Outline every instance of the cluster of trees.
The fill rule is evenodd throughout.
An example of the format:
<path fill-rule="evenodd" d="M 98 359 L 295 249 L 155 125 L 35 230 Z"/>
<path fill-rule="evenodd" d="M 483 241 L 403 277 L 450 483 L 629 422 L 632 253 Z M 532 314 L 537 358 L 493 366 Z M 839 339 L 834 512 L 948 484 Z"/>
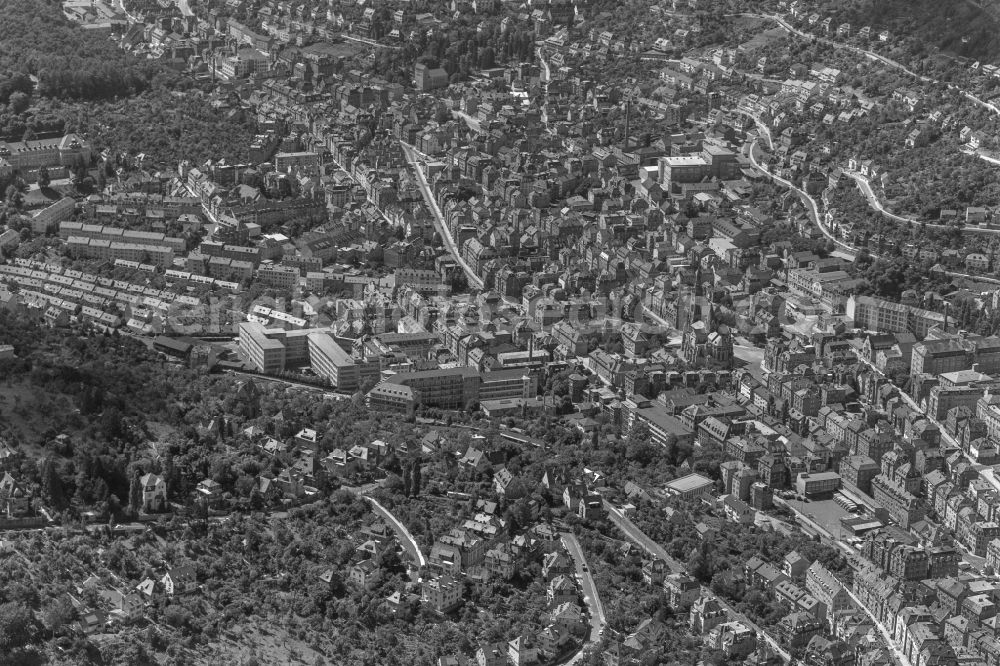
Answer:
<path fill-rule="evenodd" d="M 521 29 L 509 28 L 501 31 L 498 22 L 487 21 L 485 29 L 481 32 L 476 31 L 479 20 L 476 14 L 468 14 L 452 22 L 447 31 L 437 31 L 429 38 L 424 31 L 418 31 L 415 39 L 406 41 L 400 49 L 381 49 L 375 55 L 375 73 L 392 82 L 409 84 L 413 77 L 413 65 L 419 61 L 431 67 L 442 67 L 454 81 L 466 78 L 472 71 L 506 64 L 510 62 L 524 62 L 534 59 L 534 33 Z"/>
<path fill-rule="evenodd" d="M 5 17 L 0 26 L 0 39 L 6 47 L 0 57 L 0 70 L 36 76 L 38 80 L 36 95 L 73 99 L 107 99 L 130 95 L 148 88 L 155 77 L 174 79 L 160 65 L 130 56 L 119 50 L 114 43 L 93 32 L 81 30 L 64 16 L 58 6 L 39 0 L 1 0 L 0 13 Z M 27 94 L 22 81 L 16 91 Z"/>
<path fill-rule="evenodd" d="M 715 592 L 732 603 L 752 620 L 771 627 L 789 611 L 785 606 L 746 586 L 743 574 L 743 565 L 754 554 L 766 561 L 779 562 L 793 549 L 810 561 L 818 561 L 848 583 L 853 571 L 839 550 L 816 541 L 797 531 L 788 534 L 765 527 L 726 522 L 708 538 L 702 539 L 694 527 L 699 521 L 720 519 L 707 516 L 697 502 L 677 501 L 674 506 L 675 512 L 669 520 L 663 520 L 661 508 L 652 502 L 640 501 L 633 520 L 657 542 L 664 545 L 671 556 L 687 565 L 688 570 L 703 583 L 710 585 Z"/>
<path fill-rule="evenodd" d="M 347 655 L 375 648 L 374 629 L 379 623 L 391 621 L 383 609 L 383 598 L 404 585 L 404 571 L 393 547 L 377 554 L 378 573 L 364 589 L 346 586 L 346 570 L 356 556 L 355 545 L 347 535 L 356 533 L 371 516 L 368 504 L 344 491 L 316 505 L 290 511 L 286 519 L 273 521 L 262 515 L 234 518 L 232 528 L 206 531 L 177 517 L 154 524 L 154 531 L 116 540 L 100 529 L 86 534 L 62 529 L 15 538 L 14 547 L 27 555 L 0 573 L 0 654 L 6 659 L 18 649 L 35 645 L 34 654 L 49 638 L 76 654 L 80 662 L 64 657 L 51 663 L 151 663 L 143 659 L 131 661 L 124 655 L 173 653 L 178 646 L 199 650 L 240 623 L 270 625 L 328 655 L 334 664 L 345 661 L 331 655 L 339 648 Z M 89 607 L 100 607 L 99 591 L 159 576 L 159 566 L 190 562 L 205 586 L 198 598 L 170 600 L 159 593 L 146 615 L 160 625 L 162 632 L 128 628 L 119 633 L 119 641 L 102 641 L 99 649 L 89 643 L 67 642 L 78 614 L 65 595 L 73 594 Z M 356 643 L 333 645 L 324 636 L 337 636 L 339 625 L 362 628 Z M 95 575 L 101 582 L 77 591 L 82 581 Z M 335 572 L 328 585 L 318 580 L 325 568 Z M 302 620 L 289 621 L 290 613 Z M 412 615 L 403 624 L 413 623 Z"/>
<path fill-rule="evenodd" d="M 857 30 L 866 25 L 877 31 L 887 28 L 896 40 L 903 40 L 903 51 L 916 59 L 931 54 L 937 49 L 975 60 L 992 58 L 1000 49 L 1000 22 L 994 14 L 986 9 L 987 3 L 982 6 L 972 3 L 943 3 L 932 0 L 883 0 L 876 2 L 855 1 L 851 2 L 827 2 L 823 8 L 822 15 L 832 17 L 835 25 L 848 21 Z"/>
<path fill-rule="evenodd" d="M 662 643 L 657 645 L 658 657 L 654 660 L 655 653 L 651 652 L 644 663 L 684 664 L 701 662 L 721 666 L 727 663 L 724 655 L 704 646 L 701 639 L 690 632 L 687 613 L 671 607 L 661 588 L 646 584 L 642 578 L 642 567 L 646 554 L 637 547 L 609 538 L 609 534 L 615 534 L 615 528 L 609 524 L 601 524 L 579 530 L 579 540 L 584 549 L 588 564 L 601 598 L 609 628 L 620 635 L 628 635 L 642 623 L 650 619 L 665 625 L 667 629 Z M 584 659 L 583 664 L 592 663 Z"/>
<path fill-rule="evenodd" d="M 23 113 L 28 107 L 30 103 L 30 96 L 33 90 L 33 85 L 28 75 L 23 72 L 8 72 L 0 76 L 0 106 L 9 105 L 9 112 L 13 114 Z"/>
<path fill-rule="evenodd" d="M 514 580 L 466 587 L 466 605 L 452 621 L 443 623 L 405 595 L 409 582 L 394 543 L 387 544 L 372 558 L 377 568 L 363 587 L 347 581 L 349 567 L 358 557 L 356 535 L 372 517 L 368 504 L 348 491 L 338 491 L 321 501 L 274 518 L 261 514 L 233 515 L 226 523 L 208 526 L 175 517 L 153 524 L 153 531 L 115 540 L 101 529 L 87 534 L 62 529 L 14 538 L 14 547 L 28 555 L 0 572 L 0 655 L 9 647 L 53 641 L 84 663 L 134 664 L 171 657 L 180 647 L 204 657 L 235 642 L 239 648 L 253 648 L 242 637 L 270 633 L 280 641 L 308 646 L 308 663 L 411 664 L 431 666 L 442 655 L 474 652 L 480 641 L 506 640 L 523 629 L 538 629 L 546 604 L 539 554 L 524 559 L 521 573 Z M 102 640 L 99 648 L 85 640 L 70 643 L 65 637 L 78 613 L 64 602 L 68 591 L 90 606 L 100 605 L 99 589 L 159 576 L 163 566 L 189 562 L 195 569 L 203 590 L 193 597 L 168 599 L 158 594 L 145 614 L 158 626 L 121 629 L 116 640 Z M 405 593 L 400 610 L 392 614 L 384 601 L 393 592 Z M 101 582 L 79 593 L 74 588 L 94 574 Z M 57 663 L 75 663 L 65 656 Z"/>
<path fill-rule="evenodd" d="M 217 160 L 223 159 L 232 164 L 247 163 L 254 127 L 240 114 L 227 114 L 214 108 L 199 90 L 189 90 L 184 94 L 158 88 L 128 99 L 84 104 L 61 104 L 54 107 L 54 115 L 63 121 L 65 130 L 86 133 L 96 150 L 108 148 L 114 152 L 147 155 L 155 165 L 175 166 L 185 159 L 199 165 L 210 159 Z M 152 127 L 157 128 L 155 132 L 148 131 Z"/>
<path fill-rule="evenodd" d="M 68 21 L 57 6 L 40 0 L 0 0 L 4 21 L 0 22 L 0 39 L 7 47 L 0 55 L 0 137 L 17 140 L 26 135 L 73 132 L 85 133 L 98 151 L 108 147 L 114 152 L 145 153 L 159 166 L 174 165 L 186 158 L 200 164 L 208 159 L 225 159 L 233 163 L 245 162 L 253 128 L 242 113 L 223 113 L 206 102 L 195 82 L 153 60 L 139 59 L 120 50 L 113 42 Z"/>

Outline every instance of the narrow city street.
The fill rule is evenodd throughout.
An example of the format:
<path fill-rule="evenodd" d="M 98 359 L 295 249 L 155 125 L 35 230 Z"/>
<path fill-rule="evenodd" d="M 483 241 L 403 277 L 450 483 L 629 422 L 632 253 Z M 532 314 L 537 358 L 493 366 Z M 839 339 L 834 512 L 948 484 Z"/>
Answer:
<path fill-rule="evenodd" d="M 482 278 L 466 263 L 453 239 L 445 219 L 435 199 L 421 167 L 418 152 L 415 147 L 401 141 L 401 145 L 408 162 L 417 179 L 418 184 L 427 206 L 431 210 L 435 225 L 447 250 L 463 270 L 471 286 L 481 289 L 485 286 Z"/>
<path fill-rule="evenodd" d="M 602 631 L 606 623 L 603 606 L 600 599 L 599 594 L 580 544 L 575 535 L 569 532 L 561 533 L 562 541 L 575 563 L 577 580 L 579 581 L 584 599 L 590 612 L 590 623 L 591 629 L 589 638 L 590 642 L 596 643 L 600 641 Z"/>

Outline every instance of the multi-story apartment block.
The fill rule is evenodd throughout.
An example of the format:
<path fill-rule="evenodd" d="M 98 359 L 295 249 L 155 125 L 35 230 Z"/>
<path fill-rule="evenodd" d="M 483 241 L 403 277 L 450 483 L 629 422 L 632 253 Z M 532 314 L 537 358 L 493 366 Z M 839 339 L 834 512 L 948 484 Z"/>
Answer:
<path fill-rule="evenodd" d="M 849 456 L 841 461 L 839 470 L 845 484 L 856 488 L 867 494 L 871 494 L 872 480 L 878 475 L 880 468 L 871 458 L 865 455 Z"/>
<path fill-rule="evenodd" d="M 944 387 L 939 385 L 931 388 L 927 399 L 927 414 L 938 421 L 944 421 L 950 410 L 956 407 L 964 406 L 974 410 L 979 400 L 984 395 L 984 387 L 975 385 L 965 386 Z"/>
<path fill-rule="evenodd" d="M 945 327 L 946 319 L 944 314 L 868 296 L 852 296 L 847 300 L 846 315 L 848 319 L 853 320 L 855 327 L 871 331 L 900 333 L 909 331 L 921 340 L 925 338 L 929 329 L 935 326 Z"/>
<path fill-rule="evenodd" d="M 402 373 L 396 374 L 375 386 L 366 396 L 370 407 L 386 409 L 399 409 L 414 404 L 422 404 L 449 409 L 460 409 L 483 400 L 493 400 L 509 398 L 530 398 L 537 394 L 537 379 L 533 374 L 519 370 L 484 372 L 468 367 Z"/>
<path fill-rule="evenodd" d="M 926 577 L 929 570 L 929 558 L 926 550 L 908 545 L 900 545 L 893 549 L 889 557 L 889 564 L 887 571 L 892 575 L 903 580 L 922 580 Z"/>
<path fill-rule="evenodd" d="M 925 511 L 918 498 L 911 493 L 897 479 L 888 477 L 884 474 L 880 474 L 872 480 L 872 497 L 896 519 L 902 527 L 907 528 L 914 522 L 922 518 Z"/>
<path fill-rule="evenodd" d="M 984 396 L 977 401 L 976 406 L 976 416 L 981 420 L 985 427 L 987 436 L 995 441 L 1000 440 L 1000 395 L 992 394 L 988 389 Z"/>
<path fill-rule="evenodd" d="M 327 379 L 333 387 L 340 391 L 355 391 L 366 381 L 377 382 L 381 368 L 378 359 L 362 359 L 356 358 L 342 348 L 328 332 L 315 331 L 307 334 L 310 366 L 317 376 Z"/>
<path fill-rule="evenodd" d="M 300 276 L 300 271 L 295 267 L 280 265 L 262 265 L 257 271 L 257 277 L 263 284 L 274 287 L 279 289 L 290 290 L 294 289 L 298 284 Z"/>
<path fill-rule="evenodd" d="M 461 606 L 464 583 L 450 575 L 443 575 L 424 581 L 421 586 L 421 601 L 434 611 L 440 614 L 446 614 Z"/>
<path fill-rule="evenodd" d="M 91 160 L 91 148 L 89 143 L 75 134 L 69 134 L 62 137 L 5 143 L 0 141 L 0 169 L 5 165 L 10 169 L 27 173 L 33 172 L 43 167 L 50 168 L 59 166 L 72 167 L 78 163 L 89 165 Z"/>
<path fill-rule="evenodd" d="M 73 236 L 66 241 L 66 247 L 82 257 L 112 261 L 119 259 L 144 264 L 149 264 L 165 268 L 171 268 L 175 251 L 169 247 L 160 245 L 144 245 Z"/>
<path fill-rule="evenodd" d="M 251 321 L 239 324 L 238 344 L 241 353 L 258 371 L 268 374 L 280 373 L 288 368 L 307 366 L 310 362 L 309 345 L 309 336 L 317 331 L 317 329 L 286 330 L 282 328 L 266 328 L 258 322 Z"/>
<path fill-rule="evenodd" d="M 852 604 L 849 595 L 840 582 L 835 578 L 831 572 L 818 562 L 814 562 L 808 569 L 806 573 L 805 586 L 809 593 L 824 605 L 830 614 L 851 608 Z"/>
<path fill-rule="evenodd" d="M 976 555 L 981 557 L 986 555 L 988 544 L 993 540 L 1000 537 L 1000 524 L 990 521 L 976 521 L 969 529 L 965 544 L 970 551 Z"/>
<path fill-rule="evenodd" d="M 178 237 L 172 237 L 160 232 L 150 232 L 130 230 L 112 226 L 89 224 L 73 221 L 64 221 L 59 223 L 59 235 L 64 239 L 78 237 L 116 242 L 169 247 L 175 252 L 182 253 L 186 250 L 186 242 L 184 238 Z"/>
<path fill-rule="evenodd" d="M 926 373 L 932 375 L 937 375 L 975 368 L 981 373 L 990 374 L 1000 371 L 1000 339 L 991 337 L 969 336 L 962 335 L 958 337 L 948 337 L 918 344 L 913 347 L 911 366 L 911 374 Z"/>

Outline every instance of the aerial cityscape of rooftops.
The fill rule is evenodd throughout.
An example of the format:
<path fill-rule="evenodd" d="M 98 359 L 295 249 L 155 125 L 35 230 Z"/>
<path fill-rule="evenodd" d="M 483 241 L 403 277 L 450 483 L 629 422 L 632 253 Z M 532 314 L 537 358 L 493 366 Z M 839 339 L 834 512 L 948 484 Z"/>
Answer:
<path fill-rule="evenodd" d="M 1000 666 L 1000 0 L 0 0 L 0 666 L 695 666 Z"/>

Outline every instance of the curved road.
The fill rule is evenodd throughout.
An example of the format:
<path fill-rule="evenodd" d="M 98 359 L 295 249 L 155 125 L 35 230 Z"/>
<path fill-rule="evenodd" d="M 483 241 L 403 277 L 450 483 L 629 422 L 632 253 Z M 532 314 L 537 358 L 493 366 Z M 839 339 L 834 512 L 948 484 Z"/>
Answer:
<path fill-rule="evenodd" d="M 769 126 L 761 120 L 759 116 L 747 111 L 737 108 L 735 112 L 746 116 L 753 120 L 759 131 L 763 131 L 767 136 L 768 144 L 771 150 L 773 150 L 773 140 L 771 130 Z"/>
<path fill-rule="evenodd" d="M 1000 108 L 957 86 L 949 83 L 945 84 L 941 81 L 927 76 L 918 74 L 897 61 L 872 51 L 859 47 L 809 33 L 803 31 L 794 27 L 779 15 L 773 15 L 750 13 L 730 14 L 771 20 L 777 23 L 781 28 L 790 33 L 809 40 L 815 40 L 834 47 L 848 50 L 896 69 L 922 82 L 942 85 L 946 85 L 948 89 L 959 92 L 963 97 L 995 114 L 1000 116 Z"/>
<path fill-rule="evenodd" d="M 855 181 L 867 201 L 869 206 L 890 220 L 904 224 L 915 225 L 923 225 L 928 228 L 946 230 L 954 229 L 954 226 L 927 222 L 898 215 L 887 210 L 874 192 L 869 179 L 859 173 L 845 168 L 843 172 Z M 1000 229 L 987 229 L 963 226 L 960 230 L 964 233 L 1000 234 Z"/>
<path fill-rule="evenodd" d="M 877 61 L 901 71 L 914 78 L 926 83 L 945 85 L 950 90 L 957 91 L 967 99 L 979 105 L 995 114 L 1000 115 L 1000 108 L 981 99 L 975 95 L 952 84 L 944 84 L 939 80 L 918 74 L 895 60 L 866 49 L 805 32 L 793 26 L 780 16 L 750 13 L 742 13 L 738 15 L 771 20 L 775 22 L 785 31 L 803 38 L 818 41 L 836 48 L 844 49 Z M 854 179 L 862 190 L 871 207 L 889 219 L 906 224 L 925 224 L 919 221 L 897 215 L 886 210 L 872 190 L 867 180 L 854 172 L 844 169 L 845 173 Z M 967 231 L 978 233 L 999 234 L 1000 230 L 978 229 L 967 229 Z M 821 223 L 817 223 L 822 232 L 842 247 L 847 247 L 829 235 Z M 930 228 L 949 229 L 949 225 L 939 225 L 926 223 Z M 750 113 L 740 111 L 753 118 L 759 127 L 767 127 Z M 998 161 L 976 155 L 988 162 L 1000 165 Z M 773 145 L 768 129 L 768 145 Z M 848 250 L 854 253 L 858 250 Z"/>
<path fill-rule="evenodd" d="M 847 255 L 854 259 L 860 253 L 861 249 L 847 244 L 833 237 L 823 222 L 822 218 L 819 214 L 819 209 L 815 199 L 789 181 L 774 174 L 758 163 L 754 154 L 757 141 L 755 138 L 749 149 L 749 157 L 753 166 L 760 170 L 776 182 L 797 192 L 802 200 L 807 203 L 807 208 L 814 221 L 822 233 Z M 952 277 L 963 278 L 979 282 L 994 284 L 1000 284 L 1000 279 L 987 276 L 940 269 L 939 272 Z M 868 255 L 875 259 L 880 259 L 884 257 L 868 250 Z"/>
<path fill-rule="evenodd" d="M 480 289 L 484 288 L 484 282 L 463 259 L 454 241 L 445 221 L 443 214 L 436 201 L 425 177 L 419 165 L 418 151 L 415 147 L 407 143 L 400 141 L 407 161 L 415 172 L 421 193 L 431 211 L 437 228 L 442 237 L 446 248 L 465 273 L 470 283 Z"/>
<path fill-rule="evenodd" d="M 906 224 L 918 224 L 919 221 L 911 218 L 907 218 L 893 213 L 885 209 L 871 187 L 870 181 L 859 173 L 848 169 L 843 169 L 844 173 L 854 180 L 860 190 L 867 200 L 869 205 L 884 216 L 894 221 Z M 929 227 L 948 228 L 947 225 L 928 224 Z"/>
<path fill-rule="evenodd" d="M 835 238 L 826 227 L 819 212 L 819 207 L 814 198 L 791 182 L 772 173 L 758 162 L 755 155 L 755 150 L 757 146 L 757 139 L 754 139 L 750 146 L 748 153 L 751 164 L 776 182 L 796 192 L 805 205 L 814 222 L 822 233 L 838 248 L 853 258 L 858 255 L 859 249 L 849 245 Z M 873 257 L 878 258 L 874 253 L 868 253 Z"/>
<path fill-rule="evenodd" d="M 372 504 L 375 511 L 388 521 L 404 548 L 417 562 L 421 568 L 427 565 L 426 559 L 420 550 L 419 546 L 410 532 L 393 514 L 374 498 L 361 493 L 361 496 Z"/>
<path fill-rule="evenodd" d="M 849 255 L 856 257 L 861 250 L 856 247 L 847 244 L 833 237 L 822 221 L 821 217 L 818 212 L 818 206 L 812 197 L 790 182 L 772 173 L 758 163 L 753 153 L 756 146 L 756 138 L 752 143 L 749 153 L 751 163 L 773 180 L 784 186 L 795 190 L 804 201 L 808 203 L 807 207 L 821 232 L 839 248 Z M 939 270 L 945 275 L 993 284 L 1000 284 L 1000 279 L 985 276 L 946 270 Z M 879 259 L 884 257 L 873 252 L 867 252 L 872 258 Z"/>

